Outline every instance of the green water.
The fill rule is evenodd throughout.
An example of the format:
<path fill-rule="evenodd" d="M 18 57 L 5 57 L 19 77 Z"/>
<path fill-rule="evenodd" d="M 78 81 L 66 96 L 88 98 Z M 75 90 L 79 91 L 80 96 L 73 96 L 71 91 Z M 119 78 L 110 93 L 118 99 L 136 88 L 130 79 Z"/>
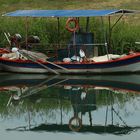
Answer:
<path fill-rule="evenodd" d="M 27 139 L 32 140 L 39 140 L 48 139 L 53 140 L 58 139 L 63 140 L 67 139 L 68 140 L 74 139 L 75 140 L 89 140 L 94 139 L 103 140 L 101 139 L 107 140 L 111 139 L 116 140 L 133 140 L 139 140 L 140 130 L 140 75 L 119 75 L 115 76 L 111 75 L 101 76 L 55 76 L 37 75 L 15 74 L 1 74 L 0 77 L 0 140 L 23 140 Z"/>

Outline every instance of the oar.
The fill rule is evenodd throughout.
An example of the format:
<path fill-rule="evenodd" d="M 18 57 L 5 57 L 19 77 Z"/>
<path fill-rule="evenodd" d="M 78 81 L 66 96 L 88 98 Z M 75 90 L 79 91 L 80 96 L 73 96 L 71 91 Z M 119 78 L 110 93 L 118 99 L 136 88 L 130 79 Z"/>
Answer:
<path fill-rule="evenodd" d="M 53 83 L 49 85 L 43 86 L 44 84 L 58 77 L 53 77 L 51 78 L 46 80 L 40 84 L 35 87 L 33 87 L 33 88 L 26 91 L 26 93 L 30 92 L 30 94 L 25 95 L 20 98 L 21 99 L 25 98 L 32 95 L 36 94 L 40 91 L 44 89 L 46 89 L 52 87 L 56 85 L 64 82 L 70 79 L 64 79 L 57 82 Z M 42 86 L 44 87 L 41 87 Z M 25 93 L 24 92 L 24 94 L 25 94 Z"/>
<path fill-rule="evenodd" d="M 50 78 L 48 78 L 39 84 L 40 84 L 36 85 L 30 88 L 29 90 L 27 90 L 26 92 L 24 92 L 24 94 L 29 93 L 30 92 L 30 95 L 32 95 L 33 92 L 35 91 L 35 92 L 38 92 L 38 90 L 37 90 L 39 88 L 39 90 L 42 89 L 41 87 L 51 80 L 50 81 L 54 79 L 59 75 L 56 75 L 52 77 L 52 76 Z M 22 96 L 22 99 L 23 97 L 29 96 L 29 94 L 28 95 Z M 45 86 L 46 89 L 46 86 Z M 44 88 L 44 87 L 43 88 Z"/>
<path fill-rule="evenodd" d="M 30 54 L 30 56 L 26 53 L 20 50 L 17 51 L 22 54 L 22 55 L 26 57 L 30 60 L 38 64 L 46 69 L 51 72 L 56 74 L 60 74 L 58 72 L 50 68 L 43 64 L 38 61 L 37 62 L 37 58 L 36 60 L 34 56 L 34 59 Z"/>
<path fill-rule="evenodd" d="M 37 85 L 30 87 L 26 91 L 24 91 L 24 93 L 22 92 L 22 94 L 25 94 L 25 95 L 20 96 L 20 99 L 27 97 L 35 93 L 34 92 L 39 92 L 40 90 L 44 89 L 44 86 L 43 85 L 45 85 L 46 82 L 53 80 L 54 78 L 56 78 L 58 75 L 53 76 L 53 77 L 51 76 L 50 78 L 45 78 L 45 80 Z M 45 88 L 47 87 L 45 86 Z M 26 94 L 28 94 L 26 95 Z M 43 86 L 43 87 L 42 86 Z M 10 100 L 10 99 L 9 99 Z M 8 102 L 9 102 L 9 101 Z"/>
<path fill-rule="evenodd" d="M 49 88 L 59 84 L 64 82 L 70 79 L 64 79 L 62 80 L 61 80 L 57 82 L 56 82 L 53 84 L 47 86 L 47 88 Z"/>
<path fill-rule="evenodd" d="M 10 104 L 12 99 L 12 95 L 11 95 L 6 106 L 8 107 Z"/>
<path fill-rule="evenodd" d="M 53 65 L 66 71 L 69 72 L 69 70 L 68 69 L 56 64 L 47 60 L 46 61 L 46 62 L 52 64 Z"/>
<path fill-rule="evenodd" d="M 69 72 L 69 70 L 68 69 L 54 63 L 47 60 L 45 60 L 46 62 L 57 67 L 66 71 Z M 34 57 L 32 58 L 37 58 L 37 56 L 36 56 L 32 54 L 30 54 L 30 56 Z M 28 55 L 29 55 L 27 52 L 23 52 Z M 40 58 L 38 58 L 38 59 L 39 59 Z"/>
<path fill-rule="evenodd" d="M 9 44 L 10 46 L 11 44 L 11 42 L 8 36 L 10 34 L 7 35 L 4 31 L 4 34 Z"/>

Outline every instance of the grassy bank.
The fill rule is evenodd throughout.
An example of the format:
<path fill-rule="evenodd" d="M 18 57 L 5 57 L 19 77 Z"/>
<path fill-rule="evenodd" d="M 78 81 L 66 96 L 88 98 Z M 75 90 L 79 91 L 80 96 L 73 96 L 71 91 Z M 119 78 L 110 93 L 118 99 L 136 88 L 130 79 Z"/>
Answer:
<path fill-rule="evenodd" d="M 138 0 L 126 0 L 120 1 L 122 0 L 8 0 L 6 1 L 0 0 L 0 14 L 20 9 L 135 9 L 140 10 L 140 1 Z M 65 28 L 65 24 L 66 20 L 65 18 L 60 19 L 60 34 L 57 33 L 57 19 L 44 19 L 41 18 L 37 19 L 29 19 L 28 22 L 29 29 L 28 32 L 29 35 L 38 35 L 41 40 L 41 44 L 45 45 L 51 43 L 57 43 L 59 39 L 61 44 L 62 43 L 68 43 L 71 36 L 71 32 L 70 34 Z M 135 41 L 140 41 L 140 19 L 139 21 L 140 16 L 138 15 L 134 15 L 136 16 L 130 16 L 123 18 L 122 22 L 121 22 L 114 28 L 111 41 L 112 43 L 112 47 L 120 53 L 121 53 L 124 48 L 125 44 L 134 44 Z M 7 43 L 6 39 L 3 34 L 3 32 L 8 32 L 11 34 L 20 33 L 22 36 L 24 40 L 25 38 L 25 19 L 23 18 L 12 18 L 0 17 L 0 42 L 1 46 L 5 46 Z M 97 43 L 102 42 L 104 41 L 104 37 L 102 33 L 101 29 L 99 25 L 99 18 L 91 18 L 90 21 L 90 28 L 91 26 L 90 32 L 94 32 L 94 42 Z M 80 22 L 80 26 L 84 29 L 85 29 L 85 24 L 86 20 L 81 18 Z M 117 18 L 113 19 L 112 20 L 112 25 L 116 20 Z M 105 17 L 105 21 L 107 25 L 107 20 Z"/>
<path fill-rule="evenodd" d="M 16 10 L 19 9 L 106 9 L 110 8 L 113 9 L 119 8 L 120 9 L 135 9 L 140 10 L 139 4 L 140 6 L 140 1 L 138 0 L 103 0 L 5 0 L 7 1 L 0 0 L 0 11 L 1 13 L 6 12 L 12 11 L 16 9 Z"/>

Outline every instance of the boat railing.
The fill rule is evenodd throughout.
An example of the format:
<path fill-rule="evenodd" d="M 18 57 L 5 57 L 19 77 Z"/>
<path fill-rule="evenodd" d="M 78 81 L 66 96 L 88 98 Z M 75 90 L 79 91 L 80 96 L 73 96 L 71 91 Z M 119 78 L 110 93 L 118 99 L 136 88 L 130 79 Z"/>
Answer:
<path fill-rule="evenodd" d="M 96 43 L 84 44 L 80 44 L 82 43 L 78 44 L 67 44 L 61 43 L 63 44 L 56 43 L 42 44 L 38 43 L 40 44 L 36 43 L 28 43 L 29 45 L 36 46 L 50 47 L 56 47 L 63 48 L 70 45 L 71 46 L 105 46 L 108 44 L 106 43 Z"/>
<path fill-rule="evenodd" d="M 44 45 L 38 44 L 28 44 L 31 45 L 33 49 L 44 52 L 44 51 L 46 52 L 48 56 L 57 57 L 65 58 L 67 57 L 71 57 L 75 55 L 78 56 L 79 54 L 80 49 L 82 49 L 85 53 L 87 58 L 88 57 L 98 56 L 100 54 L 98 54 L 100 49 L 105 50 L 105 48 L 107 45 L 107 43 L 100 43 L 80 44 L 82 43 L 78 44 L 65 44 L 51 43 L 49 44 Z"/>

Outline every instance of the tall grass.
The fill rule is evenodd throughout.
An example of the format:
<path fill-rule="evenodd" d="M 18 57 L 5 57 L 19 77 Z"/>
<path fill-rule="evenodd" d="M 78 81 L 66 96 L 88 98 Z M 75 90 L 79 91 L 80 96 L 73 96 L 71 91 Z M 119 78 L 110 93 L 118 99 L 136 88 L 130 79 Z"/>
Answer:
<path fill-rule="evenodd" d="M 134 17 L 129 17 L 129 16 L 124 18 L 119 24 L 117 24 L 113 31 L 112 38 L 112 44 L 113 50 L 116 50 L 116 52 L 123 53 L 127 53 L 129 50 L 140 51 L 139 47 L 140 47 L 140 46 L 137 46 L 136 46 L 135 42 L 140 41 L 140 24 L 139 19 L 140 17 L 136 17 L 139 15 L 132 16 Z"/>
<path fill-rule="evenodd" d="M 72 35 L 72 33 L 68 32 L 65 28 L 66 18 L 60 18 L 60 32 L 58 33 L 57 19 L 56 18 L 52 19 L 40 18 L 34 18 L 25 20 L 25 18 L 6 18 L 2 17 L 0 20 L 1 20 L 0 25 L 0 42 L 1 46 L 5 46 L 8 43 L 3 33 L 8 31 L 13 36 L 16 32 L 17 33 L 21 34 L 23 42 L 24 40 L 25 42 L 26 28 L 26 21 L 28 24 L 28 35 L 38 35 L 41 41 L 41 48 L 39 49 L 43 49 L 43 46 L 48 47 L 47 44 L 57 44 L 58 42 L 61 44 L 67 44 L 69 41 Z M 135 24 L 137 20 L 133 22 L 131 21 L 125 21 L 123 20 L 116 25 L 112 32 L 111 43 L 112 49 L 116 51 L 114 52 L 121 53 L 126 52 L 130 46 L 134 48 L 134 44 L 136 41 L 140 41 L 140 25 L 139 23 Z M 103 31 L 103 26 L 101 22 L 100 17 L 98 18 L 90 18 L 90 30 L 87 32 L 93 32 L 94 34 L 94 43 L 104 43 L 105 39 Z M 80 26 L 85 33 L 86 23 L 86 18 L 81 18 L 80 21 Z M 106 37 L 108 37 L 108 22 L 105 18 L 105 29 L 107 30 L 107 34 Z M 116 19 L 113 19 L 112 24 L 116 21 Z M 129 18 L 132 19 L 132 17 Z M 49 49 L 51 49 L 50 48 L 46 48 Z"/>
<path fill-rule="evenodd" d="M 0 13 L 3 13 L 15 10 L 22 9 L 135 9 L 140 10 L 139 4 L 140 6 L 140 1 L 138 0 L 103 0 L 0 0 Z"/>
<path fill-rule="evenodd" d="M 140 1 L 138 0 L 116 0 L 62 0 L 5 0 L 7 1 L 0 0 L 0 12 L 1 14 L 7 12 L 16 10 L 21 9 L 122 9 L 120 8 L 129 9 L 137 9 L 139 10 Z M 68 43 L 71 37 L 71 33 L 66 30 L 65 27 L 66 18 L 61 18 L 60 21 L 60 32 L 58 35 L 57 28 L 57 19 L 51 19 L 35 18 L 33 19 L 28 19 L 28 35 L 38 35 L 41 40 L 41 44 L 46 46 L 46 44 L 55 43 Z M 126 51 L 126 50 L 122 48 L 128 43 L 132 44 L 136 41 L 140 41 L 140 23 L 139 16 L 136 16 L 138 19 L 133 22 L 128 20 L 123 23 L 124 24 L 120 23 L 114 28 L 111 40 L 113 49 L 117 51 L 121 54 L 122 50 Z M 12 35 L 16 33 L 20 33 L 22 36 L 24 41 L 25 39 L 25 19 L 23 18 L 14 18 L 0 17 L 0 44 L 1 46 L 5 46 L 7 44 L 7 40 L 4 36 L 3 32 L 8 32 Z M 91 27 L 89 32 L 93 32 L 94 34 L 94 42 L 97 43 L 103 42 L 105 41 L 104 36 L 102 32 L 102 26 L 99 18 L 93 19 L 95 18 L 91 18 L 90 21 L 90 27 Z M 80 23 L 80 25 L 84 30 L 86 22 L 85 18 L 81 18 Z M 105 27 L 107 30 L 107 19 L 105 22 L 106 26 Z M 130 17 L 131 20 L 134 18 Z"/>

